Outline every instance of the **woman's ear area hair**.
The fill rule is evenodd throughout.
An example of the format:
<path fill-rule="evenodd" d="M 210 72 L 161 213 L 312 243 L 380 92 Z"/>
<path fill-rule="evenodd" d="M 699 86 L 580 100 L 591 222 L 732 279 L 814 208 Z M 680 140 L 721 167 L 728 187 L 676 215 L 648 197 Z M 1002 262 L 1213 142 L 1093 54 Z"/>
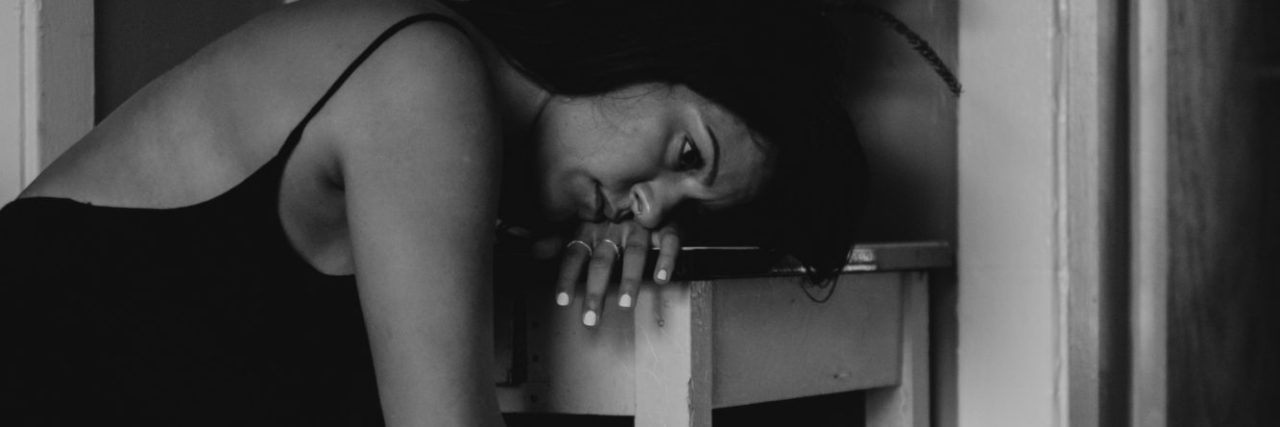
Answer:
<path fill-rule="evenodd" d="M 857 239 L 857 227 L 861 220 L 868 192 L 868 165 L 856 131 L 844 108 L 833 102 L 818 110 L 803 146 L 805 150 L 791 150 L 782 154 L 777 161 L 778 170 L 768 196 L 763 200 L 768 219 L 774 225 L 766 228 L 774 234 L 764 236 L 769 245 L 794 256 L 807 270 L 809 278 L 816 283 L 831 280 L 842 270 Z"/>
<path fill-rule="evenodd" d="M 684 225 L 685 241 L 697 244 L 739 245 L 759 246 L 789 256 L 806 269 L 808 279 L 815 284 L 834 280 L 848 262 L 848 257 L 858 237 L 857 233 L 868 193 L 868 166 L 853 125 L 844 108 L 833 102 L 817 112 L 803 132 L 795 135 L 793 140 L 776 142 L 765 140 L 774 154 L 771 177 L 758 198 L 744 205 L 723 211 L 698 214 L 689 210 L 680 211 L 676 219 Z"/>

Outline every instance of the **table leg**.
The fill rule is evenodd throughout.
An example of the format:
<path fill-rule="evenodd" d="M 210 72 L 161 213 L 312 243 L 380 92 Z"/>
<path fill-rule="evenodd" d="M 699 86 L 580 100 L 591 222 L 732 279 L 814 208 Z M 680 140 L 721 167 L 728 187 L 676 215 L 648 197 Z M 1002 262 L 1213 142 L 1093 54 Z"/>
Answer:
<path fill-rule="evenodd" d="M 711 425 L 712 403 L 712 284 L 709 280 L 660 286 L 650 283 L 643 285 L 638 293 L 635 315 L 635 427 L 707 427 Z"/>
<path fill-rule="evenodd" d="M 899 385 L 868 390 L 866 394 L 866 426 L 871 427 L 925 427 L 929 425 L 929 368 L 928 301 L 927 274 L 922 272 L 903 273 L 903 331 L 901 377 Z"/>

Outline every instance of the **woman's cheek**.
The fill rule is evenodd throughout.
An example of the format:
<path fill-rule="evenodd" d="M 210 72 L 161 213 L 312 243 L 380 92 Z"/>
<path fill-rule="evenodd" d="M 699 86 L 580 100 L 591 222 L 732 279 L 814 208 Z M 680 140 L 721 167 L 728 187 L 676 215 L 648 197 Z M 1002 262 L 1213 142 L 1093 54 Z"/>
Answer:
<path fill-rule="evenodd" d="M 577 203 L 574 202 L 573 195 L 574 188 L 572 180 L 563 175 L 557 176 L 550 176 L 545 179 L 540 202 L 543 208 L 543 214 L 550 220 L 558 222 L 573 220 L 577 215 Z"/>

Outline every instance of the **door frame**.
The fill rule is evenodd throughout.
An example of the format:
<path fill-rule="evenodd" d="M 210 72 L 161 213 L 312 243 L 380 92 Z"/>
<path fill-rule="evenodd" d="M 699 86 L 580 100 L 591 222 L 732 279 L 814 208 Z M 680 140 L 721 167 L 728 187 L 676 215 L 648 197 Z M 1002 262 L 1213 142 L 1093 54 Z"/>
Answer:
<path fill-rule="evenodd" d="M 961 0 L 959 18 L 959 75 L 966 88 L 958 105 L 958 298 L 957 413 L 954 425 L 943 419 L 940 424 L 967 427 L 1010 426 L 1084 426 L 1119 425 L 1128 412 L 1128 320 L 1129 220 L 1127 52 L 1127 0 L 1058 0 L 1046 2 L 1010 2 L 999 0 Z"/>
<path fill-rule="evenodd" d="M 38 172 L 93 127 L 94 61 L 93 51 L 94 37 L 93 2 L 54 0 L 8 0 L 0 12 L 0 205 L 15 198 L 24 187 L 34 180 Z"/>

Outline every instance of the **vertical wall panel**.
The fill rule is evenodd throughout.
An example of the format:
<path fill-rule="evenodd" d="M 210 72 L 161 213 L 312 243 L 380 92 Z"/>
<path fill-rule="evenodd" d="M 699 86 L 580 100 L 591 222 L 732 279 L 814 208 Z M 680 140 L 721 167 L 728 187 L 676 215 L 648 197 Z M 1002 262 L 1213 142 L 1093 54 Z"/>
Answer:
<path fill-rule="evenodd" d="M 1127 2 L 1115 0 L 1061 0 L 1058 17 L 1062 40 L 1059 64 L 1058 116 L 1061 123 L 1058 159 L 1060 230 L 1065 236 L 1059 239 L 1059 286 L 1066 289 L 1067 334 L 1062 343 L 1067 349 L 1066 405 L 1068 424 L 1074 427 L 1127 426 L 1128 336 L 1128 124 L 1127 114 L 1126 17 Z"/>
<path fill-rule="evenodd" d="M 965 81 L 966 91 L 959 101 L 958 161 L 959 167 L 959 237 L 958 241 L 959 285 L 958 425 L 964 427 L 1062 426 L 1065 415 L 1060 401 L 1064 350 L 1059 346 L 1063 331 L 1059 283 L 1057 154 L 1058 146 L 1057 86 L 1058 34 L 1057 10 L 1052 2 L 1011 2 L 996 0 L 963 1 L 959 13 L 960 78 Z"/>
<path fill-rule="evenodd" d="M 22 87 L 23 77 L 23 1 L 9 1 L 0 6 L 0 203 L 6 203 L 17 196 L 23 186 L 22 180 L 23 102 Z"/>

